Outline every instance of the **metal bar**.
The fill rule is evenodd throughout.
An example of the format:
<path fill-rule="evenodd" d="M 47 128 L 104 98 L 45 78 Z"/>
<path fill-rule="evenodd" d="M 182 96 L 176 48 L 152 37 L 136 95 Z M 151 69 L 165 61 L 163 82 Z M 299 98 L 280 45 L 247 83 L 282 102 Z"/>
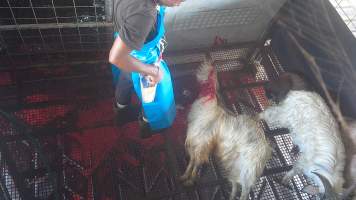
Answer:
<path fill-rule="evenodd" d="M 113 20 L 113 0 L 105 0 L 105 16 L 106 22 L 112 22 Z"/>
<path fill-rule="evenodd" d="M 32 9 L 33 14 L 35 18 L 36 24 L 40 24 L 38 22 L 38 20 L 37 16 L 34 10 L 32 0 L 29 0 L 30 5 Z M 43 35 L 40 29 L 38 29 L 40 36 L 43 47 L 44 48 L 46 47 L 44 37 L 43 39 Z M 49 56 L 47 51 L 45 51 L 46 56 L 47 58 L 47 62 L 49 62 Z"/>
<path fill-rule="evenodd" d="M 263 172 L 264 175 L 267 175 L 276 174 L 288 171 L 292 169 L 292 166 L 284 166 L 282 167 L 267 169 L 266 168 Z"/>
<path fill-rule="evenodd" d="M 96 27 L 95 31 L 96 29 L 96 35 L 95 33 L 96 37 L 96 43 L 98 47 L 100 47 L 99 36 L 98 22 L 97 11 L 96 0 L 93 1 L 95 2 L 93 2 L 95 6 L 94 5 L 95 19 Z"/>
<path fill-rule="evenodd" d="M 79 26 L 76 26 L 77 30 L 78 30 L 79 38 L 80 46 L 82 51 L 84 49 L 82 43 L 82 38 L 80 30 L 80 27 Z M 75 14 L 77 25 L 79 24 L 79 21 L 77 11 L 75 0 L 73 0 L 73 2 Z M 95 23 L 97 27 L 97 23 L 95 21 Z"/>
<path fill-rule="evenodd" d="M 35 24 L 28 24 L 8 25 L 2 25 L 0 26 L 0 30 L 14 30 L 21 29 L 19 30 L 32 29 L 44 29 L 63 28 L 67 28 L 86 27 L 90 28 L 99 27 L 112 27 L 113 25 L 113 23 L 107 22 L 87 22 L 83 23 L 55 23 Z"/>
<path fill-rule="evenodd" d="M 49 3 L 48 6 L 33 6 L 33 8 L 52 8 L 52 5 L 51 7 Z M 56 6 L 56 8 L 71 8 L 74 6 Z M 86 5 L 84 6 L 75 6 L 79 8 L 81 7 L 84 8 L 90 7 L 94 7 L 94 5 L 88 6 L 90 5 Z M 30 7 L 18 6 L 12 6 L 12 8 L 28 8 Z M 4 8 L 6 9 L 9 7 L 6 7 L 0 6 L 0 8 Z"/>
<path fill-rule="evenodd" d="M 223 91 L 223 92 L 233 90 L 237 90 L 243 88 L 252 88 L 264 86 L 264 83 L 265 85 L 266 81 L 260 81 L 258 82 L 249 83 L 245 84 L 242 84 L 239 86 L 238 87 L 234 86 L 227 86 L 220 89 Z"/>

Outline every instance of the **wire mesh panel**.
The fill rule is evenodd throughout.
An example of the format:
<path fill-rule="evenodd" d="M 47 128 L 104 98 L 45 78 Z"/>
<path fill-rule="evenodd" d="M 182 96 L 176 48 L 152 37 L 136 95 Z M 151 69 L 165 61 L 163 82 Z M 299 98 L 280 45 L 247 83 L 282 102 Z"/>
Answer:
<path fill-rule="evenodd" d="M 52 63 L 62 63 L 78 61 L 83 61 L 81 57 L 86 56 L 92 60 L 98 61 L 103 60 L 100 51 L 106 51 L 112 45 L 112 30 L 110 24 L 105 24 L 105 0 L 78 0 L 60 1 L 46 0 L 42 1 L 24 0 L 17 1 L 11 0 L 5 0 L 0 3 L 0 23 L 2 26 L 0 31 L 1 55 L 2 67 L 19 66 L 17 67 L 29 66 Z"/>
<path fill-rule="evenodd" d="M 335 0 L 330 0 L 330 1 L 336 9 L 339 14 L 342 18 L 351 31 L 355 36 L 356 38 L 356 4 L 354 1 L 350 0 L 343 0 L 339 1 Z"/>
<path fill-rule="evenodd" d="M 11 199 L 30 199 L 31 197 L 39 199 L 55 199 L 54 191 L 61 191 L 61 198 L 70 199 L 93 199 L 93 193 L 92 180 L 89 174 L 91 168 L 95 168 L 96 162 L 100 162 L 102 155 L 92 154 L 87 150 L 93 143 L 89 142 L 96 141 L 91 138 L 83 140 L 80 135 L 88 134 L 88 130 L 94 129 L 93 133 L 100 132 L 109 133 L 108 129 L 95 129 L 95 128 L 112 125 L 112 107 L 111 100 L 113 92 L 111 91 L 112 83 L 106 67 L 98 66 L 78 65 L 70 70 L 65 64 L 61 68 L 53 68 L 49 66 L 41 68 L 35 68 L 16 71 L 16 77 L 20 80 L 13 83 L 14 90 L 2 94 L 4 98 L 14 96 L 15 102 L 6 104 L 1 100 L 1 107 L 23 121 L 34 130 L 31 135 L 37 139 L 51 168 L 55 172 L 58 179 L 58 186 L 47 184 L 51 179 L 46 173 L 37 147 L 32 145 L 24 138 L 23 133 L 16 130 L 12 131 L 5 126 L 0 127 L 2 141 L 4 141 L 5 152 L 1 151 L 7 157 L 6 164 L 9 159 L 13 161 L 13 165 L 3 165 L 4 174 L 8 173 L 12 176 L 5 175 L 8 184 L 13 184 L 9 195 L 18 196 Z M 18 176 L 26 179 L 16 182 Z M 95 149 L 102 151 L 95 142 Z M 105 98 L 104 104 L 97 104 Z M 74 137 L 66 137 L 68 132 Z M 13 86 L 5 84 L 4 88 Z M 105 113 L 98 113 L 96 109 Z M 104 144 L 109 148 L 108 143 Z"/>
<path fill-rule="evenodd" d="M 356 60 L 354 55 L 356 51 L 356 41 L 354 36 L 348 28 L 340 16 L 329 1 L 307 0 L 306 2 L 291 0 L 282 8 L 278 16 L 278 21 L 271 30 L 272 46 L 274 51 L 287 71 L 301 71 L 320 94 L 330 93 L 334 100 L 332 100 L 339 103 L 341 110 L 346 116 L 355 117 L 356 110 L 353 105 L 353 99 L 355 99 L 354 84 L 355 81 L 354 72 Z M 325 85 L 328 91 L 323 91 L 321 83 Z M 336 1 L 343 5 L 345 1 Z"/>
<path fill-rule="evenodd" d="M 39 133 L 46 135 L 51 134 L 50 140 L 42 136 L 40 142 L 48 154 L 45 154 L 56 169 L 62 191 L 62 196 L 68 199 L 156 199 L 228 199 L 230 190 L 230 186 L 222 175 L 218 164 L 212 158 L 209 165 L 201 169 L 200 177 L 195 186 L 187 188 L 183 186 L 177 178 L 183 171 L 187 163 L 183 147 L 186 128 L 186 116 L 189 109 L 178 111 L 176 121 L 172 128 L 162 133 L 166 138 L 158 135 L 148 140 L 137 139 L 138 123 L 130 123 L 124 128 L 118 129 L 114 127 L 111 120 L 113 119 L 111 96 L 108 92 L 110 81 L 99 81 L 89 87 L 91 93 L 83 89 L 89 82 L 67 82 L 62 80 L 60 85 L 67 89 L 69 93 L 75 92 L 77 104 L 65 104 L 64 99 L 73 97 L 57 96 L 62 97 L 55 105 L 49 102 L 59 100 L 50 95 L 53 91 L 63 92 L 63 88 L 55 89 L 56 84 L 37 89 L 38 85 L 34 83 L 23 85 L 28 88 L 22 96 L 25 107 L 13 112 L 18 116 L 39 129 Z M 277 78 L 279 73 L 282 68 L 272 50 L 268 45 L 258 49 L 250 48 L 220 50 L 215 55 L 220 85 L 228 106 L 234 113 L 247 113 L 254 114 L 264 109 L 267 103 L 263 87 L 264 82 Z M 293 154 L 293 144 L 287 130 L 282 127 L 268 127 L 264 125 L 266 134 L 274 147 L 273 158 L 268 162 L 264 173 L 255 186 L 250 194 L 250 198 L 263 199 L 314 199 L 300 191 L 309 182 L 302 176 L 296 176 L 288 186 L 281 184 L 281 178 L 292 166 L 296 158 Z M 21 188 L 26 188 L 24 191 L 39 198 L 45 199 L 51 195 L 55 188 L 44 181 L 48 179 L 46 173 L 41 173 L 41 161 L 36 161 L 37 153 L 31 145 L 23 140 L 11 140 L 5 144 L 11 153 L 6 153 L 10 160 L 14 160 L 13 164 L 4 165 L 2 169 L 8 185 L 14 183 L 15 187 L 8 194 L 21 197 Z M 16 169 L 30 178 L 17 186 L 15 177 L 5 175 L 12 169 Z M 17 136 L 5 126 L 1 127 L 3 138 Z M 51 79 L 53 74 L 43 73 L 36 76 Z M 105 71 L 98 70 L 94 73 L 107 75 Z M 255 55 L 253 60 L 248 59 L 247 55 Z M 32 82 L 31 77 L 26 77 L 26 81 Z M 39 72 L 34 71 L 27 72 L 35 75 Z M 101 80 L 100 76 L 89 77 Z M 51 118 L 54 113 L 60 116 Z M 98 96 L 102 98 L 92 98 Z M 34 175 L 38 173 L 42 176 Z"/>
<path fill-rule="evenodd" d="M 74 22 L 103 21 L 105 20 L 104 5 L 104 0 L 93 0 L 89 1 L 77 0 L 60 1 L 46 0 L 41 1 L 29 0 L 22 0 L 18 1 L 10 0 L 3 0 L 0 5 L 0 10 L 2 14 L 0 19 L 3 25 L 35 24 L 48 23 L 63 23 Z"/>
<path fill-rule="evenodd" d="M 128 139 L 121 138 L 125 143 L 118 146 L 97 169 L 93 175 L 94 185 L 94 197 L 101 199 L 109 198 L 122 199 L 228 199 L 231 187 L 223 175 L 219 163 L 212 157 L 208 165 L 200 169 L 199 178 L 194 186 L 185 188 L 177 178 L 185 169 L 187 162 L 183 146 L 185 128 L 181 129 L 173 125 L 172 129 L 164 133 L 168 136 L 162 141 L 165 145 L 154 148 L 147 147 L 151 142 L 141 142 L 134 139 Z M 282 68 L 269 45 L 256 50 L 252 48 L 220 50 L 215 65 L 217 69 L 221 90 L 225 98 L 231 98 L 225 101 L 233 113 L 247 113 L 254 114 L 263 110 L 268 104 L 263 88 L 264 82 L 277 78 Z M 305 185 L 310 184 L 302 175 L 294 177 L 293 181 L 288 185 L 282 185 L 281 180 L 285 173 L 291 169 L 297 155 L 287 129 L 280 127 L 269 127 L 263 124 L 266 134 L 274 148 L 272 159 L 268 163 L 262 176 L 256 184 L 250 194 L 250 199 L 316 199 L 300 191 Z M 178 133 L 184 135 L 180 140 L 176 140 L 173 146 L 168 138 Z M 251 63 L 245 56 L 255 54 Z M 131 125 L 124 128 L 133 131 L 135 125 Z M 230 52 L 239 52 L 236 56 Z M 106 188 L 102 186 L 114 183 Z M 187 127 L 185 122 L 182 127 Z M 178 121 L 182 116 L 178 115 Z"/>
<path fill-rule="evenodd" d="M 112 33 L 111 29 L 103 28 L 84 28 L 70 28 L 46 29 L 41 31 L 40 29 L 34 29 L 19 31 L 1 31 L 0 33 L 4 41 L 7 41 L 4 45 L 4 54 L 1 56 L 2 62 L 1 68 L 7 69 L 11 66 L 16 66 L 19 68 L 37 66 L 38 67 L 46 65 L 50 63 L 57 66 L 63 63 L 88 63 L 92 62 L 97 63 L 101 63 L 105 60 L 107 51 L 112 44 Z M 20 35 L 23 31 L 25 36 Z M 84 60 L 83 58 L 88 58 Z"/>
<path fill-rule="evenodd" d="M 52 152 L 43 153 L 42 149 L 39 148 L 37 140 L 29 135 L 31 134 L 27 128 L 20 123 L 16 122 L 15 118 L 1 112 L 0 122 L 1 130 L 1 174 L 2 172 L 1 181 L 2 187 L 4 194 L 13 199 L 59 199 L 59 195 L 57 185 L 57 179 L 51 170 L 46 156 L 47 156 Z"/>
<path fill-rule="evenodd" d="M 203 61 L 207 51 L 167 56 L 167 60 L 172 67 L 173 76 L 179 74 L 181 79 L 175 78 L 177 102 L 177 116 L 173 127 L 147 140 L 138 139 L 138 122 L 131 122 L 126 126 L 118 128 L 113 123 L 115 116 L 112 109 L 113 96 L 111 76 L 106 64 L 107 49 L 112 42 L 111 29 L 104 24 L 103 1 L 96 0 L 88 1 L 75 0 L 63 1 L 6 0 L 0 2 L 0 19 L 7 29 L 0 31 L 0 101 L 0 106 L 36 130 L 33 134 L 38 140 L 51 168 L 55 171 L 58 178 L 58 187 L 50 183 L 49 173 L 44 170 L 44 162 L 40 158 L 40 150 L 4 119 L 0 118 L 0 187 L 6 189 L 5 194 L 12 199 L 25 199 L 29 196 L 39 199 L 52 199 L 58 188 L 63 199 L 118 199 L 122 200 L 151 199 L 198 200 L 213 199 L 228 199 L 231 187 L 222 174 L 219 164 L 212 156 L 208 165 L 202 168 L 197 183 L 191 187 L 184 187 L 178 179 L 187 165 L 187 157 L 184 151 L 184 143 L 186 128 L 186 118 L 191 103 L 177 101 L 189 95 L 191 100 L 197 91 L 192 80 L 183 78 L 192 77 L 199 63 Z M 227 108 L 233 113 L 255 114 L 265 109 L 268 103 L 262 84 L 277 78 L 284 68 L 270 46 L 268 41 L 265 46 L 248 45 L 211 50 L 210 55 L 218 72 L 218 77 L 222 95 Z M 302 176 L 295 176 L 288 186 L 281 184 L 281 179 L 292 166 L 296 159 L 295 149 L 287 130 L 282 127 L 272 127 L 262 124 L 274 150 L 272 159 L 268 162 L 265 171 L 250 193 L 250 199 L 315 199 L 300 191 L 304 186 L 310 183 Z M 331 47 L 325 42 L 316 37 L 315 41 L 319 42 L 324 47 Z M 303 7 L 299 1 L 295 1 L 298 9 Z M 37 25 L 30 28 L 26 27 L 27 23 Z M 314 35 L 306 30 L 306 35 Z M 66 23 L 65 29 L 61 24 Z"/>

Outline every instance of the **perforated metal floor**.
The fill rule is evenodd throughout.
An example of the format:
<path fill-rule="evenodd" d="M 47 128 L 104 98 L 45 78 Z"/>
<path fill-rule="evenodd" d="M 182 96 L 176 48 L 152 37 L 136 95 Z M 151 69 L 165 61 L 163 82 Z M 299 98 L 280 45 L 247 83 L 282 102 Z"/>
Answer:
<path fill-rule="evenodd" d="M 200 177 L 195 186 L 187 188 L 182 186 L 178 179 L 185 169 L 187 161 L 183 146 L 184 136 L 178 140 L 170 135 L 170 129 L 166 133 L 164 148 L 157 150 L 142 152 L 138 146 L 134 151 L 142 153 L 150 159 L 154 158 L 155 162 L 145 162 L 141 165 L 134 167 L 127 166 L 121 167 L 111 163 L 116 162 L 117 151 L 111 155 L 102 167 L 110 168 L 114 171 L 103 177 L 98 174 L 95 179 L 102 181 L 93 181 L 103 185 L 109 176 L 117 183 L 110 191 L 114 192 L 115 199 L 150 199 L 199 200 L 221 200 L 229 198 L 230 186 L 220 173 L 218 165 L 212 157 L 209 165 L 204 167 L 200 172 Z M 283 70 L 269 46 L 256 49 L 247 46 L 242 48 L 235 48 L 213 51 L 209 53 L 214 62 L 217 69 L 222 92 L 228 105 L 233 112 L 240 113 L 254 113 L 259 112 L 265 108 L 267 102 L 262 85 L 265 82 L 278 77 L 278 73 Z M 268 163 L 263 175 L 250 193 L 250 199 L 283 199 L 287 200 L 298 199 L 315 199 L 299 191 L 308 183 L 303 176 L 298 176 L 287 186 L 281 184 L 280 180 L 287 171 L 291 169 L 294 159 L 290 153 L 293 146 L 287 130 L 280 127 L 268 127 L 264 124 L 265 132 L 274 148 L 273 157 Z M 177 55 L 166 58 L 170 64 L 179 67 L 203 61 L 205 53 L 194 52 L 187 55 Z M 101 197 L 107 195 L 109 191 L 96 193 Z M 241 102 L 237 99 L 242 99 L 237 95 L 242 95 L 247 101 Z M 254 62 L 246 62 L 249 56 L 253 57 Z"/>
<path fill-rule="evenodd" d="M 112 121 L 114 115 L 112 111 L 112 95 L 108 71 L 102 67 L 88 72 L 89 79 L 97 82 L 82 81 L 80 85 L 74 81 L 56 81 L 46 85 L 34 83 L 27 85 L 23 93 L 24 105 L 17 106 L 10 112 L 17 118 L 27 123 L 26 128 L 32 127 L 31 131 L 17 130 L 7 118 L 0 118 L 1 155 L 0 160 L 2 186 L 7 189 L 10 199 L 55 199 L 55 195 L 59 195 L 59 199 L 104 199 L 135 200 L 141 199 L 204 200 L 223 200 L 229 198 L 230 186 L 222 176 L 218 166 L 212 157 L 209 166 L 203 167 L 196 185 L 192 187 L 183 187 L 178 178 L 183 172 L 187 164 L 187 159 L 184 149 L 184 143 L 186 131 L 186 117 L 195 92 L 193 72 L 207 53 L 191 52 L 186 55 L 168 55 L 167 60 L 172 68 L 172 73 L 175 77 L 176 92 L 178 108 L 176 121 L 171 128 L 147 140 L 141 140 L 138 136 L 138 126 L 136 122 L 130 123 L 121 128 L 115 127 Z M 214 61 L 225 102 L 231 111 L 237 113 L 256 113 L 264 109 L 268 102 L 261 84 L 277 77 L 282 68 L 268 45 L 255 50 L 255 45 L 247 45 L 240 48 L 214 50 L 210 52 L 210 56 Z M 280 179 L 292 166 L 294 159 L 289 152 L 293 147 L 288 131 L 279 127 L 268 127 L 264 125 L 266 134 L 274 148 L 273 157 L 268 163 L 263 175 L 250 193 L 250 199 L 275 199 L 279 200 L 314 199 L 299 190 L 308 183 L 303 176 L 295 177 L 287 187 L 280 184 Z M 182 94 L 191 94 L 190 101 L 184 102 Z M 42 162 L 41 152 L 47 157 L 48 162 Z M 78 73 L 89 68 L 78 68 Z M 31 140 L 28 134 L 36 139 Z M 42 148 L 36 147 L 37 142 Z"/>

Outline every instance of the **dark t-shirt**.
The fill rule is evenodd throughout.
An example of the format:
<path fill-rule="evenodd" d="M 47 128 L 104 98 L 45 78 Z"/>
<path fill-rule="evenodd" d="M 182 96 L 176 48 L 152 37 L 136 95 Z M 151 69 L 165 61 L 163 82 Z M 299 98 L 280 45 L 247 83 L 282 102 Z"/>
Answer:
<path fill-rule="evenodd" d="M 138 50 L 142 48 L 143 44 L 151 39 L 155 36 L 156 28 L 155 24 L 156 24 L 157 15 L 156 4 L 151 0 L 114 0 L 114 13 L 113 17 L 114 25 L 114 31 L 119 32 L 119 36 L 124 43 L 129 47 L 133 49 Z"/>

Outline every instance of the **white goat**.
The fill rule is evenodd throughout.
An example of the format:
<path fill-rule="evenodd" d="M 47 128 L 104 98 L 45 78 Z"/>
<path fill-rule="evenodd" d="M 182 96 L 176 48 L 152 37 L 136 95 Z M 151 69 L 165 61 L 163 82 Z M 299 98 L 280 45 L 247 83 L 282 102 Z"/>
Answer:
<path fill-rule="evenodd" d="M 185 185 L 191 185 L 196 178 L 198 169 L 201 165 L 208 162 L 209 157 L 213 152 L 221 163 L 224 170 L 224 174 L 232 184 L 232 191 L 230 197 L 231 200 L 235 199 L 238 189 L 238 183 L 242 186 L 240 199 L 244 200 L 247 199 L 251 188 L 255 183 L 257 179 L 263 172 L 266 162 L 270 159 L 272 150 L 257 120 L 253 117 L 245 115 L 234 116 L 227 113 L 223 108 L 219 106 L 216 96 L 216 90 L 217 86 L 216 79 L 216 74 L 211 63 L 205 62 L 197 73 L 197 78 L 201 86 L 200 98 L 195 101 L 188 116 L 188 126 L 186 142 L 186 149 L 190 157 L 188 166 L 184 174 L 181 178 Z"/>
<path fill-rule="evenodd" d="M 283 182 L 287 183 L 295 174 L 302 173 L 313 180 L 318 186 L 317 188 L 310 186 L 306 186 L 303 190 L 311 194 L 321 193 L 324 194 L 331 191 L 325 191 L 326 187 L 320 177 L 325 178 L 330 184 L 333 190 L 338 193 L 342 193 L 342 188 L 344 181 L 343 174 L 345 154 L 344 146 L 341 140 L 338 125 L 324 100 L 316 93 L 304 90 L 303 89 L 306 85 L 303 79 L 295 74 L 287 73 L 281 75 L 279 80 L 270 83 L 266 85 L 266 92 L 273 97 L 277 101 L 277 105 L 271 106 L 261 113 L 260 117 L 266 121 L 268 125 L 285 127 L 289 129 L 292 137 L 293 143 L 299 147 L 300 154 L 298 159 L 291 170 L 283 177 Z"/>

